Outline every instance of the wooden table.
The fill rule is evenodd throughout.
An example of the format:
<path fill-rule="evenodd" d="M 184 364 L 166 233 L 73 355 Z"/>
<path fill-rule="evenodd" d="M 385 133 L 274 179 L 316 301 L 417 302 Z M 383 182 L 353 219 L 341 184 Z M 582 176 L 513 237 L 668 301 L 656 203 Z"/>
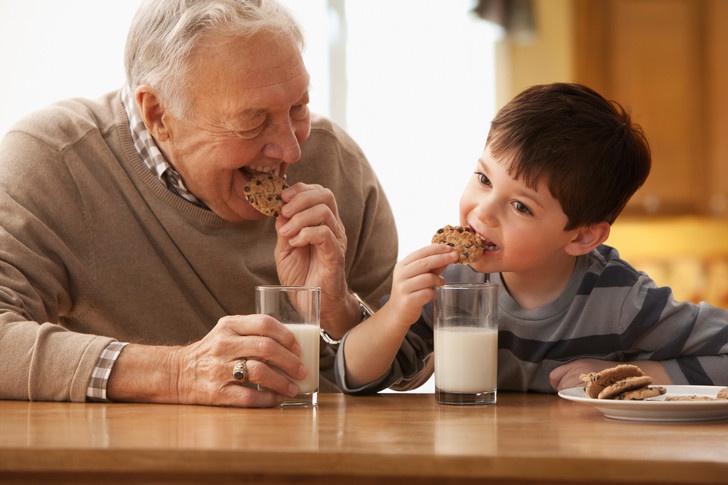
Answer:
<path fill-rule="evenodd" d="M 366 483 L 523 483 L 728 483 L 728 420 L 698 423 L 657 423 L 620 421 L 606 418 L 590 406 L 563 400 L 554 395 L 499 393 L 497 405 L 482 407 L 457 407 L 436 405 L 431 394 L 384 394 L 365 398 L 324 393 L 316 408 L 241 409 L 175 405 L 23 402 L 0 400 L 0 483 L 244 483 L 308 483 L 356 485 Z"/>

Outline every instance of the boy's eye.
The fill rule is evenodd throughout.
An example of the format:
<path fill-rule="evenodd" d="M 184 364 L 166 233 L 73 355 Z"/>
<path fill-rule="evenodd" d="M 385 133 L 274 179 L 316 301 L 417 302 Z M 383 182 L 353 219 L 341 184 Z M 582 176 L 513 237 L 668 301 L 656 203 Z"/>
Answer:
<path fill-rule="evenodd" d="M 484 185 L 488 186 L 492 185 L 489 179 L 486 175 L 481 172 L 475 172 L 475 174 L 479 182 Z"/>
<path fill-rule="evenodd" d="M 532 213 L 528 206 L 527 206 L 521 202 L 517 201 L 516 200 L 513 204 L 513 205 L 516 211 L 522 214 L 528 215 L 532 215 Z"/>

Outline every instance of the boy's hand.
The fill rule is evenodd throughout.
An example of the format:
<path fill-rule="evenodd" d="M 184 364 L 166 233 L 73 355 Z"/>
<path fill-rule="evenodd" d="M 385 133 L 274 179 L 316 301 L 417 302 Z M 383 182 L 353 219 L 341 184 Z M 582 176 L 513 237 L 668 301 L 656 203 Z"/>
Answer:
<path fill-rule="evenodd" d="M 407 327 L 417 321 L 420 316 L 422 307 L 434 297 L 435 292 L 434 287 L 444 284 L 444 279 L 439 275 L 448 265 L 456 262 L 458 258 L 457 253 L 447 246 L 434 244 L 417 250 L 398 262 L 394 269 L 391 297 L 385 306 L 390 306 L 391 315 L 395 315 L 399 324 Z"/>
<path fill-rule="evenodd" d="M 560 366 L 551 371 L 549 379 L 551 385 L 557 392 L 566 389 L 583 386 L 584 382 L 578 377 L 583 373 L 598 372 L 605 369 L 616 366 L 619 362 L 608 361 L 596 359 L 579 359 Z"/>

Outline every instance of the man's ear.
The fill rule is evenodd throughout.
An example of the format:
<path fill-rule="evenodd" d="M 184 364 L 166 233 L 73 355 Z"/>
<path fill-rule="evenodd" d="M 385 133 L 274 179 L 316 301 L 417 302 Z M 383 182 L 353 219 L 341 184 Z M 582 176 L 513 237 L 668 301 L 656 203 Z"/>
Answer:
<path fill-rule="evenodd" d="M 606 222 L 601 222 L 596 224 L 582 227 L 576 230 L 575 236 L 568 243 L 565 248 L 566 252 L 572 256 L 576 256 L 586 254 L 607 240 L 610 233 L 610 224 Z"/>
<path fill-rule="evenodd" d="M 154 138 L 158 141 L 166 141 L 169 137 L 169 130 L 166 123 L 165 110 L 153 88 L 148 85 L 140 85 L 137 89 L 135 95 L 136 101 L 140 109 L 142 119 L 147 129 Z"/>

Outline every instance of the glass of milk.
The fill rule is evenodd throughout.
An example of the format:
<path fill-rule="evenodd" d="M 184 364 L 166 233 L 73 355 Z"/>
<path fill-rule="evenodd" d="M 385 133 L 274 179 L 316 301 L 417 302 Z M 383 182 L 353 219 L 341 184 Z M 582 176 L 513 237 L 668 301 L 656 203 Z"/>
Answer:
<path fill-rule="evenodd" d="M 496 402 L 497 382 L 498 330 L 497 304 L 498 300 L 498 286 L 493 284 L 452 284 L 437 287 L 434 305 L 435 313 L 434 339 L 435 371 L 435 400 L 441 404 L 466 405 L 492 404 Z"/>
<path fill-rule="evenodd" d="M 308 375 L 302 380 L 293 380 L 299 387 L 299 394 L 292 398 L 285 398 L 283 405 L 316 405 L 319 386 L 320 301 L 320 287 L 264 286 L 256 286 L 256 313 L 271 315 L 293 332 L 301 348 L 300 359 L 307 369 Z"/>

